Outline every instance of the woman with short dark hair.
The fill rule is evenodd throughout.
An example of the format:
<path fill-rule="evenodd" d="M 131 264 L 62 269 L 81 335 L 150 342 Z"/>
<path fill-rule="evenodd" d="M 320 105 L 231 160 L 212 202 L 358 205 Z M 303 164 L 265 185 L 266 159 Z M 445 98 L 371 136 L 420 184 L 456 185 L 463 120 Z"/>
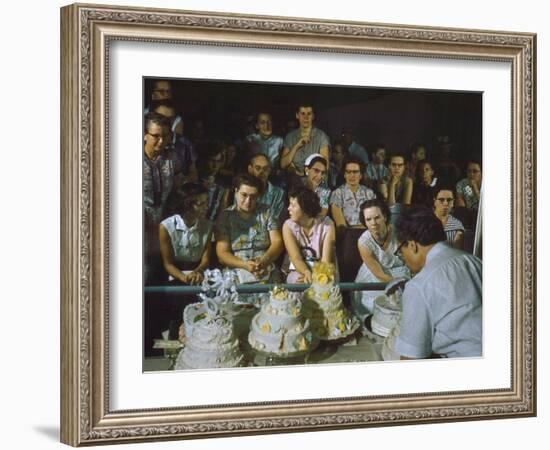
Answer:
<path fill-rule="evenodd" d="M 465 229 L 461 221 L 451 215 L 455 198 L 452 186 L 442 184 L 434 188 L 433 203 L 433 208 L 435 216 L 442 222 L 446 236 L 447 242 L 455 248 L 463 250 L 464 244 L 464 233 Z"/>
<path fill-rule="evenodd" d="M 190 182 L 182 185 L 175 193 L 174 207 L 177 213 L 162 221 L 159 227 L 159 234 L 160 248 L 163 266 L 170 279 L 186 284 L 199 284 L 203 278 L 203 271 L 209 267 L 212 230 L 212 222 L 205 218 L 208 204 L 208 193 L 206 187 L 200 183 Z"/>
<path fill-rule="evenodd" d="M 374 199 L 365 202 L 360 206 L 361 219 L 367 228 L 358 241 L 357 246 L 363 262 L 355 278 L 355 282 L 378 283 L 387 283 L 395 278 L 410 277 L 410 273 L 404 263 L 395 253 L 398 247 L 398 242 L 394 233 L 394 228 L 390 222 L 390 210 L 382 200 Z M 355 292 L 352 302 L 352 306 L 358 316 L 363 316 L 372 312 L 374 299 L 384 291 L 365 291 Z"/>
<path fill-rule="evenodd" d="M 333 221 L 328 217 L 320 215 L 321 209 L 317 195 L 309 189 L 303 187 L 291 191 L 288 210 L 290 218 L 283 224 L 283 239 L 287 253 L 283 267 L 287 268 L 287 283 L 312 283 L 312 266 L 317 261 L 321 261 L 336 264 L 336 278 L 338 274 L 335 253 L 335 229 Z"/>

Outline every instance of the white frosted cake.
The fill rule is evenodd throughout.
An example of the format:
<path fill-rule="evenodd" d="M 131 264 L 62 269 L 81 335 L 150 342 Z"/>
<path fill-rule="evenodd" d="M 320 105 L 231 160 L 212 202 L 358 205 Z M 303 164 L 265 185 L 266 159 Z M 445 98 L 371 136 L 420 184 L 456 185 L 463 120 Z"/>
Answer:
<path fill-rule="evenodd" d="M 262 306 L 260 310 L 252 320 L 248 340 L 252 348 L 262 352 L 276 355 L 280 357 L 289 357 L 307 353 L 314 349 L 318 343 L 310 329 L 309 321 L 302 315 L 302 305 L 297 294 L 291 293 L 283 287 L 277 286 L 271 292 L 269 298 Z"/>
<path fill-rule="evenodd" d="M 305 315 L 310 319 L 314 333 L 320 340 L 335 340 L 347 337 L 354 333 L 358 328 L 360 324 L 359 320 L 348 311 L 343 304 L 342 297 L 339 287 L 334 284 L 334 265 L 320 262 L 313 265 L 313 281 L 312 286 L 305 291 L 303 295 L 304 311 Z"/>
<path fill-rule="evenodd" d="M 400 354 L 395 351 L 395 341 L 400 332 L 400 325 L 399 320 L 387 337 L 384 339 L 381 350 L 381 356 L 384 361 L 395 360 L 400 360 Z"/>
<path fill-rule="evenodd" d="M 185 346 L 179 354 L 175 366 L 175 370 L 190 369 L 223 368 L 237 367 L 243 365 L 243 355 L 239 348 L 239 343 L 237 338 L 234 333 L 232 324 L 226 317 L 220 316 L 213 317 L 205 313 L 198 313 L 195 317 L 191 333 L 186 336 L 186 342 Z M 187 308 L 196 306 L 190 304 Z"/>
<path fill-rule="evenodd" d="M 401 314 L 401 307 L 400 302 L 396 301 L 392 298 L 387 297 L 385 294 L 376 298 L 374 302 L 374 309 L 371 322 L 372 332 L 382 337 L 387 337 L 398 322 Z"/>

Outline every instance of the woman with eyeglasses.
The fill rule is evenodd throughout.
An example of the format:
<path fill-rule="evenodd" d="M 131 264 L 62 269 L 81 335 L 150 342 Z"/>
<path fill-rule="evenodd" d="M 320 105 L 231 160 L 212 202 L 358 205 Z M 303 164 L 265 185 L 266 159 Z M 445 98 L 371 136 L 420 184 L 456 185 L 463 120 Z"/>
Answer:
<path fill-rule="evenodd" d="M 312 283 L 312 266 L 317 261 L 321 261 L 336 264 L 336 278 L 338 278 L 338 271 L 335 254 L 335 227 L 333 222 L 330 218 L 320 215 L 321 208 L 317 194 L 304 187 L 291 190 L 288 210 L 290 218 L 283 224 L 283 239 L 287 253 L 283 266 L 288 274 L 286 283 Z"/>
<path fill-rule="evenodd" d="M 360 208 L 361 220 L 366 229 L 359 239 L 357 246 L 362 259 L 362 263 L 354 282 L 377 283 L 386 283 L 391 281 L 395 278 L 405 277 L 410 278 L 409 270 L 399 256 L 399 245 L 394 232 L 394 227 L 389 223 L 390 212 L 385 202 L 379 199 L 374 199 L 363 202 Z M 364 291 L 355 292 L 352 301 L 352 307 L 360 318 L 372 312 L 374 299 L 385 291 Z"/>
<path fill-rule="evenodd" d="M 201 283 L 203 279 L 203 271 L 209 267 L 212 231 L 212 222 L 205 217 L 208 205 L 208 193 L 206 187 L 200 183 L 192 182 L 183 184 L 175 193 L 176 198 L 173 204 L 177 207 L 177 213 L 162 221 L 159 227 L 159 236 L 161 256 L 164 269 L 169 276 L 169 280 L 194 285 Z"/>
<path fill-rule="evenodd" d="M 321 210 L 320 215 L 327 216 L 331 191 L 329 188 L 323 186 L 323 181 L 327 174 L 327 163 L 325 158 L 319 153 L 316 153 L 309 156 L 305 161 L 305 177 L 302 178 L 304 184 L 307 188 L 316 193 L 319 199 Z"/>
<path fill-rule="evenodd" d="M 454 205 L 454 192 L 452 186 L 443 184 L 442 184 L 434 188 L 434 214 L 442 223 L 447 238 L 447 242 L 455 248 L 459 249 L 463 249 L 464 245 L 464 233 L 465 229 L 461 221 L 457 219 L 450 214 Z"/>
<path fill-rule="evenodd" d="M 345 183 L 334 191 L 331 195 L 331 213 L 336 225 L 338 244 L 338 259 L 340 263 L 342 281 L 353 281 L 361 264 L 361 259 L 357 249 L 357 241 L 366 228 L 360 218 L 360 206 L 364 201 L 376 198 L 374 191 L 361 183 L 364 172 L 364 166 L 362 160 L 349 155 L 342 164 Z"/>

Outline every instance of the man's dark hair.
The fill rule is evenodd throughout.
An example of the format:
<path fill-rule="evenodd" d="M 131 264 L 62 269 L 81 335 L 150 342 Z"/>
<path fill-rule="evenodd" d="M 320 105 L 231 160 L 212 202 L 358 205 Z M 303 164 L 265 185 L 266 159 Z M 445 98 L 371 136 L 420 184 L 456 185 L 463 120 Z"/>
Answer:
<path fill-rule="evenodd" d="M 307 98 L 302 98 L 304 99 L 301 99 L 296 108 L 296 112 L 299 112 L 299 109 L 302 108 L 308 108 L 308 107 L 312 108 L 312 111 L 315 112 L 315 107 L 312 100 Z"/>
<path fill-rule="evenodd" d="M 319 215 L 322 209 L 320 205 L 320 201 L 318 195 L 313 191 L 303 186 L 291 189 L 289 196 L 291 198 L 295 198 L 300 207 L 305 214 L 310 217 L 315 217 Z"/>
<path fill-rule="evenodd" d="M 170 108 L 175 110 L 177 109 L 175 103 L 172 99 L 163 99 L 161 100 L 153 100 L 151 103 L 150 111 L 154 111 L 158 108 L 162 106 L 163 107 Z"/>
<path fill-rule="evenodd" d="M 372 156 L 380 149 L 384 149 L 387 153 L 387 148 L 385 144 L 381 142 L 378 142 L 371 146 L 369 150 L 368 149 L 369 156 L 373 157 Z"/>
<path fill-rule="evenodd" d="M 395 157 L 399 157 L 403 158 L 404 163 L 407 163 L 408 160 L 406 154 L 402 152 L 396 151 L 398 152 L 392 152 L 387 159 L 390 164 L 391 164 L 391 159 Z"/>
<path fill-rule="evenodd" d="M 344 159 L 342 163 L 342 175 L 346 174 L 345 173 L 346 168 L 348 164 L 355 164 L 359 165 L 360 170 L 361 174 L 363 174 L 365 170 L 365 165 L 361 159 L 355 156 L 351 155 L 348 154 Z"/>
<path fill-rule="evenodd" d="M 382 199 L 374 198 L 376 199 L 365 200 L 360 206 L 359 210 L 361 223 L 366 227 L 367 225 L 364 216 L 364 210 L 368 208 L 374 207 L 378 207 L 385 219 L 387 224 L 389 224 L 391 214 L 389 208 L 386 203 Z"/>
<path fill-rule="evenodd" d="M 164 116 L 158 113 L 154 112 L 150 112 L 148 113 L 147 113 L 144 119 L 144 132 L 146 133 L 152 123 L 162 127 L 170 127 L 170 124 L 168 119 Z"/>
<path fill-rule="evenodd" d="M 270 165 L 271 167 L 271 163 L 268 157 L 264 153 L 258 152 L 250 155 L 247 159 L 247 167 L 253 164 L 253 162 L 256 158 L 261 157 L 265 158 L 265 159 Z"/>
<path fill-rule="evenodd" d="M 258 178 L 254 176 L 247 173 L 242 173 L 238 175 L 234 178 L 233 186 L 235 190 L 239 190 L 242 185 L 245 185 L 257 188 L 259 194 L 261 194 L 263 190 L 263 185 L 262 181 Z"/>
<path fill-rule="evenodd" d="M 400 242 L 411 241 L 415 241 L 424 246 L 431 245 L 446 240 L 446 235 L 441 222 L 434 214 L 431 209 L 421 206 L 414 206 L 403 211 L 398 218 L 396 222 L 397 237 Z"/>

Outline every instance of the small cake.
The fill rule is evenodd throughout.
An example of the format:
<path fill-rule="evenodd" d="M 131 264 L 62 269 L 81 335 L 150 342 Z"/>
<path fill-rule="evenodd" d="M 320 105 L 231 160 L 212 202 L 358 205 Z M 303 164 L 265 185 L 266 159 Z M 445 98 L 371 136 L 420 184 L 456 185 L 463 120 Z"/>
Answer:
<path fill-rule="evenodd" d="M 271 292 L 268 300 L 264 303 L 259 311 L 252 320 L 248 340 L 252 348 L 261 352 L 276 355 L 280 357 L 289 357 L 307 353 L 314 349 L 318 343 L 310 329 L 309 321 L 302 315 L 302 305 L 297 295 L 280 286 L 276 286 Z"/>
<path fill-rule="evenodd" d="M 313 281 L 312 286 L 305 291 L 303 295 L 304 311 L 305 315 L 310 319 L 314 333 L 320 340 L 335 340 L 344 338 L 349 336 L 357 330 L 360 324 L 359 320 L 353 316 L 344 306 L 342 302 L 342 296 L 339 287 L 334 284 L 334 265 L 322 262 L 318 262 L 313 267 Z"/>
<path fill-rule="evenodd" d="M 231 306 L 237 297 L 235 282 L 235 274 L 231 271 L 223 271 L 217 270 L 205 271 L 205 276 L 202 287 L 203 293 L 198 294 L 201 302 L 191 304 L 186 307 L 183 314 L 184 346 L 176 359 L 175 370 L 190 369 L 202 369 L 235 367 L 244 365 L 244 356 L 240 350 L 231 315 Z"/>
<path fill-rule="evenodd" d="M 394 300 L 385 295 L 383 295 L 376 298 L 374 302 L 374 309 L 371 322 L 372 332 L 382 337 L 387 337 L 398 322 L 401 312 L 401 307 L 400 302 Z"/>
<path fill-rule="evenodd" d="M 234 333 L 232 324 L 225 316 L 217 316 L 213 317 L 205 313 L 198 313 L 195 317 L 195 323 L 193 324 L 191 334 L 186 336 L 186 345 L 179 354 L 175 366 L 175 370 L 191 369 L 228 368 L 242 366 L 244 357 L 239 348 L 239 343 L 237 338 Z M 205 314 L 203 317 L 198 314 Z"/>
<path fill-rule="evenodd" d="M 400 332 L 400 324 L 399 319 L 397 323 L 394 327 L 389 334 L 384 340 L 382 345 L 381 352 L 382 359 L 385 361 L 396 360 L 400 360 L 400 354 L 395 351 L 395 341 Z"/>

